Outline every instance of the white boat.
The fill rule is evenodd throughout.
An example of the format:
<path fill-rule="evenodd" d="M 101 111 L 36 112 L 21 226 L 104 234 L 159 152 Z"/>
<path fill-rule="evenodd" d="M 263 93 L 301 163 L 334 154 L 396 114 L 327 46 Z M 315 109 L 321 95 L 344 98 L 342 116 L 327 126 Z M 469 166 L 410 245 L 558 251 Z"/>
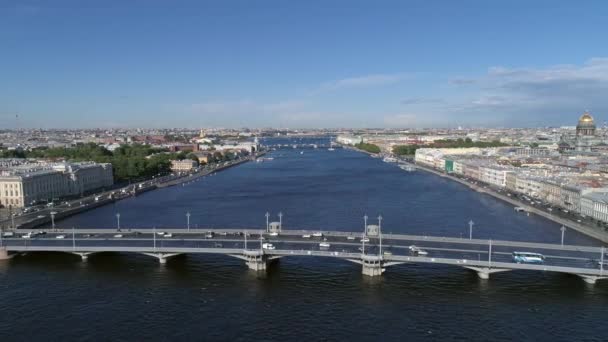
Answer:
<path fill-rule="evenodd" d="M 28 234 L 24 234 L 22 237 L 22 238 L 27 239 L 28 239 L 32 238 L 32 233 L 26 233 Z"/>
<path fill-rule="evenodd" d="M 160 236 L 162 236 L 166 234 L 167 233 L 160 231 L 162 232 L 157 232 L 156 234 Z"/>
<path fill-rule="evenodd" d="M 316 232 L 311 235 L 314 237 L 321 237 L 323 236 L 322 232 Z"/>
<path fill-rule="evenodd" d="M 56 239 L 64 239 L 65 237 L 65 235 L 58 235 L 57 234 Z"/>
<path fill-rule="evenodd" d="M 328 151 L 334 151 L 336 150 L 332 147 L 328 148 Z"/>
<path fill-rule="evenodd" d="M 274 250 L 275 248 L 275 246 L 271 243 L 263 243 L 262 247 L 263 249 Z"/>
<path fill-rule="evenodd" d="M 393 157 L 388 157 L 388 156 L 383 158 L 383 161 L 389 163 L 395 163 L 399 161 L 397 159 Z"/>
<path fill-rule="evenodd" d="M 304 153 L 304 151 L 300 151 L 300 154 L 303 155 Z"/>
<path fill-rule="evenodd" d="M 277 232 L 271 232 L 269 235 L 274 237 L 279 236 L 279 233 Z"/>
<path fill-rule="evenodd" d="M 370 239 L 368 237 L 364 237 L 359 241 L 363 242 L 367 242 L 365 243 L 370 242 Z"/>
<path fill-rule="evenodd" d="M 121 238 L 124 236 L 121 234 L 118 234 L 114 235 L 114 238 Z"/>
<path fill-rule="evenodd" d="M 166 233 L 163 235 L 164 236 L 162 237 L 169 238 L 173 237 L 172 233 Z"/>
<path fill-rule="evenodd" d="M 330 243 L 324 241 L 324 242 L 319 243 L 319 247 L 323 248 L 327 248 L 331 247 Z"/>
<path fill-rule="evenodd" d="M 305 234 L 301 236 L 303 237 L 301 238 L 308 238 L 306 239 L 311 238 L 311 235 L 309 234 Z"/>
<path fill-rule="evenodd" d="M 521 207 L 514 207 L 514 210 L 517 212 L 524 212 L 526 211 L 525 208 Z"/>
<path fill-rule="evenodd" d="M 348 235 L 347 240 L 354 240 L 357 238 L 354 236 L 349 236 Z"/>

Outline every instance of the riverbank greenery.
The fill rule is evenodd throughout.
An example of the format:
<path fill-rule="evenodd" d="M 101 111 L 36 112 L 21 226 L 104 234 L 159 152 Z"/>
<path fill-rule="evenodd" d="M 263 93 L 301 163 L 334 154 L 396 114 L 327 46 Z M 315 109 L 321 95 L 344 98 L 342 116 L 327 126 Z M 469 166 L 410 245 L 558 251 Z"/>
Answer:
<path fill-rule="evenodd" d="M 4 158 L 43 158 L 55 160 L 82 161 L 93 161 L 99 163 L 112 163 L 115 182 L 121 182 L 151 177 L 160 173 L 161 174 L 170 172 L 171 160 L 180 160 L 188 158 L 197 158 L 191 154 L 185 152 L 171 153 L 165 149 L 155 148 L 145 145 L 138 144 L 130 145 L 123 145 L 112 152 L 103 147 L 93 143 L 86 144 L 78 144 L 72 147 L 63 147 L 51 148 L 43 147 L 30 150 L 12 150 L 2 151 L 1 156 Z"/>
<path fill-rule="evenodd" d="M 377 154 L 375 153 L 380 153 L 381 150 L 380 149 L 377 145 L 373 144 L 365 143 L 361 142 L 363 143 L 356 144 L 355 147 L 359 149 L 367 152 Z"/>
<path fill-rule="evenodd" d="M 496 147 L 509 146 L 506 144 L 502 143 L 499 141 L 493 141 L 489 142 L 481 141 L 473 141 L 469 138 L 463 139 L 460 138 L 455 140 L 451 139 L 435 140 L 433 143 L 421 145 L 398 145 L 393 147 L 393 153 L 397 155 L 413 155 L 418 148 L 467 148 L 474 147 L 483 148 Z"/>

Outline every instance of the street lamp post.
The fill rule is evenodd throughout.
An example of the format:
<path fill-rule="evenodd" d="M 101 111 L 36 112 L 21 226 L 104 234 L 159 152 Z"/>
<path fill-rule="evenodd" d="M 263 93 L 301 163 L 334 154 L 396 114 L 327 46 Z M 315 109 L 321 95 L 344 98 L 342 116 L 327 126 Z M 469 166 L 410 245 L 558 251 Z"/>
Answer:
<path fill-rule="evenodd" d="M 561 231 L 561 246 L 565 245 L 564 244 L 564 237 L 566 229 L 563 225 L 560 229 Z"/>
<path fill-rule="evenodd" d="M 492 241 L 490 238 L 489 243 L 489 247 L 488 264 L 488 268 L 491 268 L 491 264 L 492 248 Z"/>
<path fill-rule="evenodd" d="M 154 225 L 153 230 L 153 248 L 155 252 L 156 250 L 156 228 Z"/>
<path fill-rule="evenodd" d="M 54 211 L 52 211 L 50 212 L 52 224 L 52 229 L 55 230 L 55 215 L 58 213 Z"/>
<path fill-rule="evenodd" d="M 264 232 L 260 231 L 260 251 L 263 252 L 263 233 Z"/>
<path fill-rule="evenodd" d="M 186 213 L 187 221 L 187 231 L 190 232 L 190 217 L 191 215 L 189 211 Z"/>
<path fill-rule="evenodd" d="M 382 256 L 382 236 L 381 225 L 382 217 L 380 214 L 378 217 L 378 224 L 379 242 L 379 254 L 381 258 Z"/>
<path fill-rule="evenodd" d="M 278 216 L 279 218 L 279 232 L 282 232 L 282 219 L 283 215 L 282 212 L 279 212 Z"/>
<path fill-rule="evenodd" d="M 73 249 L 74 251 L 76 246 L 75 241 L 75 227 L 72 227 L 72 239 L 73 245 Z"/>
<path fill-rule="evenodd" d="M 365 239 L 367 235 L 367 222 L 368 216 L 366 215 L 364 215 L 364 232 L 362 240 L 361 238 L 362 244 L 362 254 L 365 255 Z"/>
<path fill-rule="evenodd" d="M 269 216 L 270 216 L 269 212 L 266 212 L 265 216 L 266 218 L 266 232 L 270 231 L 269 230 Z"/>
<path fill-rule="evenodd" d="M 472 240 L 472 234 L 474 222 L 471 220 L 468 222 L 469 226 L 469 239 Z"/>
<path fill-rule="evenodd" d="M 604 264 L 604 254 L 605 249 L 603 245 L 601 248 L 600 266 L 600 277 L 603 276 Z"/>
<path fill-rule="evenodd" d="M 117 230 L 120 230 L 120 213 L 116 213 L 117 223 Z"/>
<path fill-rule="evenodd" d="M 244 249 L 247 250 L 247 231 L 245 231 L 244 234 Z"/>

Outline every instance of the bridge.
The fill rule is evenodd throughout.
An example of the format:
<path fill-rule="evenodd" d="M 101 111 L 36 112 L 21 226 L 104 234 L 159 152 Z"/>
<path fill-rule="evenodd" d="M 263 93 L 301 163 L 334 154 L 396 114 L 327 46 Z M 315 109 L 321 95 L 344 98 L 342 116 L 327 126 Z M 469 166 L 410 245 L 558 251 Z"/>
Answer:
<path fill-rule="evenodd" d="M 361 232 L 297 230 L 282 230 L 278 233 L 272 234 L 262 229 L 162 229 L 107 229 L 53 229 L 34 237 L 24 238 L 26 231 L 17 231 L 13 237 L 0 239 L 0 260 L 7 259 L 19 254 L 37 252 L 63 252 L 78 255 L 85 261 L 91 254 L 104 252 L 137 253 L 154 257 L 163 265 L 169 258 L 182 254 L 223 254 L 244 260 L 250 269 L 264 273 L 269 264 L 280 258 L 295 256 L 332 258 L 341 259 L 361 265 L 363 275 L 372 277 L 381 276 L 387 268 L 395 265 L 413 263 L 429 265 L 435 264 L 462 267 L 476 272 L 481 279 L 488 279 L 493 273 L 517 270 L 556 272 L 571 274 L 581 277 L 585 282 L 593 284 L 598 280 L 608 278 L 604 270 L 605 247 L 581 246 L 511 241 L 391 234 L 380 234 L 376 236 L 366 236 Z M 515 263 L 512 257 L 513 251 L 542 253 L 546 260 L 541 264 Z"/>

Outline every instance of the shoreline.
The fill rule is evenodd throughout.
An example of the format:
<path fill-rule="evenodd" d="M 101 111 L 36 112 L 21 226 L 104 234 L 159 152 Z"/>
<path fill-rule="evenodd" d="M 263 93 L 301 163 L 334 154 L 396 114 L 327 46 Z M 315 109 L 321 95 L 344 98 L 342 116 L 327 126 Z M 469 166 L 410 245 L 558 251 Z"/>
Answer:
<path fill-rule="evenodd" d="M 495 191 L 472 184 L 453 176 L 441 172 L 419 164 L 415 164 L 418 170 L 419 169 L 433 174 L 459 183 L 466 186 L 472 190 L 480 193 L 484 193 L 502 201 L 515 206 L 524 208 L 528 213 L 532 213 L 559 224 L 595 239 L 608 244 L 608 233 L 603 232 L 596 229 L 571 220 L 559 217 L 543 211 L 507 196 L 495 192 Z"/>
<path fill-rule="evenodd" d="M 231 163 L 227 165 L 220 166 L 212 170 L 203 171 L 174 179 L 161 183 L 150 185 L 135 194 L 137 195 L 141 193 L 178 185 L 190 181 L 243 164 L 252 160 L 252 158 L 246 158 Z M 119 195 L 115 198 L 109 199 L 108 198 L 88 203 L 86 206 L 73 207 L 59 212 L 55 215 L 55 221 L 58 222 L 62 219 L 76 215 L 93 209 L 120 201 L 124 199 L 130 198 L 134 195 Z M 33 229 L 53 222 L 49 215 L 44 215 L 44 217 L 36 217 L 28 221 L 22 222 L 15 225 L 15 229 Z M 140 183 L 135 183 L 123 188 L 119 188 L 112 190 L 118 192 L 122 189 L 126 189 L 135 186 Z M 266 153 L 264 152 L 255 156 L 255 158 L 262 156 Z M 5 230 L 11 230 L 9 227 Z"/>

